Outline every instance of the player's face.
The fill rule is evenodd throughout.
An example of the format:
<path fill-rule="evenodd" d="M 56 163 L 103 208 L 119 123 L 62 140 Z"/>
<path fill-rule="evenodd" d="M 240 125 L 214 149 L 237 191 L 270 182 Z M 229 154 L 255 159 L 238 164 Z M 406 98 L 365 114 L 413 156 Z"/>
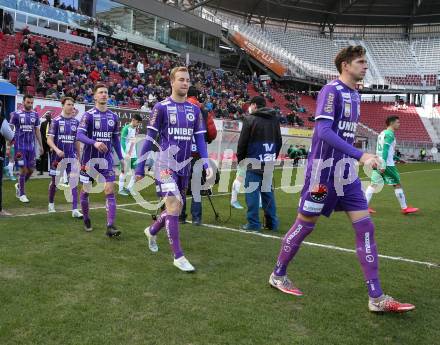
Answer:
<path fill-rule="evenodd" d="M 177 72 L 173 81 L 171 81 L 171 84 L 173 92 L 174 93 L 181 97 L 185 97 L 187 94 L 190 83 L 190 77 L 188 72 Z"/>
<path fill-rule="evenodd" d="M 399 129 L 400 125 L 400 120 L 398 119 L 394 121 L 391 126 L 393 126 L 391 127 L 395 130 Z"/>
<path fill-rule="evenodd" d="M 368 63 L 366 57 L 367 56 L 362 56 L 355 59 L 350 63 L 346 65 L 346 70 L 351 77 L 356 81 L 360 81 L 364 79 L 368 68 Z"/>
<path fill-rule="evenodd" d="M 34 101 L 34 99 L 32 98 L 26 98 L 26 100 L 24 102 L 24 109 L 27 111 L 31 111 L 33 107 Z"/>
<path fill-rule="evenodd" d="M 73 102 L 68 100 L 68 101 L 65 102 L 63 106 L 63 113 L 68 117 L 69 117 L 73 116 L 74 112 L 74 104 Z"/>
<path fill-rule="evenodd" d="M 97 104 L 102 105 L 106 105 L 108 101 L 109 96 L 108 95 L 108 89 L 103 87 L 97 89 L 94 95 L 94 99 Z"/>
<path fill-rule="evenodd" d="M 137 127 L 139 126 L 140 122 L 138 120 L 134 119 L 132 121 L 132 127 L 136 128 Z"/>

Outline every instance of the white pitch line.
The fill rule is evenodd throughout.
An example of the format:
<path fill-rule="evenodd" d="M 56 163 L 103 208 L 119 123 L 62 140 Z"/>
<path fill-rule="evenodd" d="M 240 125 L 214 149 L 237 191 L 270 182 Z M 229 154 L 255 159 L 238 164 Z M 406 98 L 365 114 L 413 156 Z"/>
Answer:
<path fill-rule="evenodd" d="M 19 214 L 11 216 L 5 217 L 4 216 L 5 219 L 10 218 L 24 217 L 50 214 L 50 213 L 46 211 L 47 212 L 41 212 L 25 214 Z M 400 173 L 400 175 L 407 174 L 422 172 L 436 171 L 440 171 L 440 169 L 428 169 L 424 170 L 421 170 L 405 172 Z M 134 202 L 136 203 L 129 203 L 125 204 L 117 205 L 118 208 L 121 207 L 139 205 L 147 202 L 138 203 Z M 286 186 L 282 186 L 274 187 L 275 191 L 276 190 L 284 188 L 289 188 L 303 186 L 301 185 L 288 186 L 290 185 Z M 224 196 L 229 195 L 232 193 L 230 192 L 227 192 L 223 193 L 219 193 L 211 195 L 211 197 Z M 99 206 L 101 207 L 96 207 L 90 208 L 90 210 L 103 209 L 106 207 L 104 206 Z M 64 210 L 60 211 L 55 212 L 57 213 L 62 213 L 71 212 L 71 210 Z M 364 181 L 369 180 L 368 176 L 367 178 L 361 179 Z M 187 200 L 192 199 L 190 195 L 187 199 Z"/>
<path fill-rule="evenodd" d="M 257 236 L 265 238 L 270 238 L 279 240 L 283 240 L 283 237 L 267 234 L 256 232 L 248 231 L 210 224 L 202 224 L 202 226 L 234 232 Z M 379 254 L 378 256 L 381 258 L 390 260 L 406 262 L 410 263 L 423 265 L 425 266 L 439 268 L 440 264 L 409 259 L 405 258 Z M 305 241 L 304 240 L 303 244 L 310 246 L 317 247 L 356 254 L 356 250 L 336 246 Z M 133 213 L 147 215 L 151 215 L 148 213 L 139 211 L 120 208 L 121 210 Z"/>
<path fill-rule="evenodd" d="M 224 230 L 228 231 L 241 233 L 267 238 L 271 238 L 279 240 L 283 240 L 283 237 L 267 234 L 256 232 L 248 231 L 210 224 L 201 224 L 206 227 Z M 386 259 L 397 261 L 408 262 L 408 263 L 424 265 L 424 266 L 431 267 L 439 268 L 440 264 L 428 262 L 409 259 L 405 258 L 379 254 L 378 256 L 381 258 Z M 303 244 L 310 246 L 323 248 L 338 251 L 352 253 L 356 254 L 356 250 L 336 246 L 305 241 L 304 240 Z"/>

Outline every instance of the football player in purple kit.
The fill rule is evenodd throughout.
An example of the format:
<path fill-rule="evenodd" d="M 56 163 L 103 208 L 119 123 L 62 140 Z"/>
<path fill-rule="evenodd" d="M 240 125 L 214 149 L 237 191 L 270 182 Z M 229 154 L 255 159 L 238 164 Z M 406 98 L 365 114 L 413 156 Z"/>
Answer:
<path fill-rule="evenodd" d="M 78 202 L 77 183 L 79 171 L 79 163 L 75 165 L 73 160 L 78 160 L 80 156 L 80 143 L 76 140 L 76 136 L 79 124 L 78 120 L 74 118 L 74 99 L 70 97 L 66 97 L 61 100 L 62 107 L 62 111 L 61 115 L 52 121 L 47 137 L 47 141 L 48 145 L 52 150 L 50 158 L 50 169 L 49 174 L 51 177 L 51 182 L 49 186 L 49 197 L 48 211 L 51 213 L 56 212 L 54 201 L 56 190 L 56 176 L 62 171 L 56 169 L 60 162 L 66 162 L 65 167 L 71 185 L 72 199 L 72 218 L 83 218 L 77 207 Z M 65 159 L 71 160 L 69 163 Z"/>
<path fill-rule="evenodd" d="M 152 139 L 159 135 L 160 149 L 155 167 L 155 176 L 158 194 L 161 197 L 165 198 L 166 209 L 158 216 L 155 222 L 144 230 L 149 242 L 149 249 L 153 252 L 158 252 L 158 247 L 156 241 L 156 234 L 165 226 L 168 237 L 174 256 L 174 265 L 181 270 L 187 272 L 192 272 L 196 270 L 185 257 L 180 245 L 179 230 L 179 217 L 186 192 L 189 183 L 192 139 L 193 135 L 200 155 L 204 160 L 208 158 L 205 136 L 206 131 L 203 119 L 199 107 L 187 101 L 187 94 L 190 84 L 190 77 L 187 67 L 176 67 L 171 70 L 170 76 L 172 95 L 154 106 L 147 130 L 147 138 L 144 143 L 136 169 L 136 179 L 140 180 L 145 174 L 145 158 L 152 147 Z M 206 163 L 202 165 L 206 170 L 206 177 L 209 181 L 213 176 L 213 170 Z"/>
<path fill-rule="evenodd" d="M 16 195 L 19 200 L 24 203 L 30 202 L 25 193 L 25 184 L 31 176 L 35 167 L 36 152 L 35 151 L 35 138 L 37 139 L 39 146 L 39 154 L 43 154 L 43 149 L 41 135 L 39 128 L 40 124 L 38 113 L 32 110 L 34 101 L 34 97 L 31 95 L 25 95 L 23 98 L 23 103 L 24 109 L 15 111 L 11 115 L 10 124 L 14 126 L 15 130 L 14 142 L 15 156 L 15 161 L 19 168 L 19 183 L 15 185 Z"/>
<path fill-rule="evenodd" d="M 103 84 L 99 83 L 95 85 L 93 92 L 95 103 L 95 107 L 85 112 L 80 122 L 76 139 L 84 144 L 81 163 L 80 181 L 84 184 L 80 194 L 80 200 L 84 223 L 84 229 L 88 232 L 93 230 L 89 214 L 89 205 L 88 192 L 94 179 L 100 182 L 105 181 L 104 192 L 106 196 L 107 222 L 107 229 L 106 236 L 111 238 L 117 237 L 122 233 L 116 227 L 114 223 L 116 214 L 116 201 L 114 191 L 115 174 L 113 167 L 112 148 L 114 148 L 120 162 L 122 172 L 124 172 L 124 165 L 119 136 L 119 120 L 117 115 L 108 109 L 107 103 L 108 99 L 108 88 Z"/>
<path fill-rule="evenodd" d="M 302 242 L 313 230 L 320 215 L 329 217 L 333 211 L 345 211 L 355 231 L 357 255 L 367 284 L 369 298 L 368 309 L 373 312 L 406 312 L 414 309 L 415 305 L 399 302 L 382 292 L 378 271 L 378 254 L 374 234 L 375 228 L 368 211 L 368 207 L 355 166 L 355 160 L 374 169 L 381 165 L 378 156 L 360 151 L 353 146 L 356 129 L 360 114 L 360 97 L 356 89 L 356 83 L 364 79 L 367 69 L 366 50 L 361 46 L 350 46 L 341 50 L 335 58 L 335 64 L 340 74 L 339 79 L 333 81 L 323 87 L 318 96 L 316 112 L 316 124 L 305 174 L 305 181 L 301 196 L 296 221 L 284 237 L 276 265 L 269 279 L 269 284 L 285 293 L 299 296 L 303 293 L 289 280 L 286 274 L 287 267 L 297 252 Z"/>

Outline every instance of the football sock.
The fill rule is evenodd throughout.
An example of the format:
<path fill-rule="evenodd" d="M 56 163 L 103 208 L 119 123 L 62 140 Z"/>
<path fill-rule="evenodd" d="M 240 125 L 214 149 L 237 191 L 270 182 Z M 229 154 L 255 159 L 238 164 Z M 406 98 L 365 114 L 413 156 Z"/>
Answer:
<path fill-rule="evenodd" d="M 125 178 L 125 174 L 123 173 L 122 172 L 119 176 L 119 192 L 121 192 L 124 188 Z"/>
<path fill-rule="evenodd" d="M 127 189 L 131 191 L 134 185 L 135 181 L 135 176 L 136 175 L 132 174 L 129 182 L 127 186 Z"/>
<path fill-rule="evenodd" d="M 48 197 L 49 199 L 49 203 L 54 203 L 54 199 L 56 191 L 55 176 L 52 176 L 51 179 L 51 183 L 49 185 L 49 193 Z"/>
<path fill-rule="evenodd" d="M 369 204 L 371 200 L 374 193 L 374 188 L 372 186 L 368 186 L 365 192 L 365 196 L 368 204 Z"/>
<path fill-rule="evenodd" d="M 315 224 L 296 219 L 296 220 L 292 227 L 286 234 L 282 241 L 281 248 L 276 265 L 274 269 L 274 274 L 278 276 L 282 276 L 286 275 L 287 266 L 293 258 L 299 249 L 301 244 L 306 237 L 314 230 Z"/>
<path fill-rule="evenodd" d="M 71 191 L 72 193 L 72 210 L 73 210 L 77 209 L 78 205 L 78 196 L 77 187 L 75 187 L 77 186 L 73 187 Z"/>
<path fill-rule="evenodd" d="M 8 164 L 8 168 L 9 176 L 12 176 L 14 171 L 14 164 L 15 163 L 11 162 Z"/>
<path fill-rule="evenodd" d="M 232 186 L 231 197 L 231 203 L 233 203 L 237 201 L 239 191 L 241 186 L 241 182 L 236 179 L 236 181 L 235 179 Z"/>
<path fill-rule="evenodd" d="M 80 202 L 83 216 L 83 220 L 85 221 L 90 219 L 89 216 L 89 204 L 88 193 L 82 190 L 80 193 Z"/>
<path fill-rule="evenodd" d="M 171 215 L 167 215 L 165 221 L 165 226 L 171 248 L 174 254 L 175 259 L 177 259 L 183 256 L 183 253 L 180 244 L 179 233 L 179 229 L 178 216 Z"/>
<path fill-rule="evenodd" d="M 367 285 L 369 296 L 373 298 L 377 298 L 383 294 L 378 275 L 378 258 L 377 249 L 374 236 L 374 232 L 375 228 L 370 217 L 366 217 L 352 223 L 355 231 L 356 239 L 356 251 Z"/>
<path fill-rule="evenodd" d="M 155 235 L 159 232 L 164 225 L 167 214 L 166 210 L 165 212 L 164 210 L 157 218 L 155 222 L 150 226 L 150 234 L 154 236 Z"/>
<path fill-rule="evenodd" d="M 398 200 L 402 209 L 403 209 L 407 208 L 406 199 L 402 188 L 397 188 L 396 190 L 395 188 L 395 193 L 396 197 Z"/>
<path fill-rule="evenodd" d="M 21 196 L 25 194 L 25 185 L 26 175 L 21 173 L 20 172 L 19 179 L 19 196 Z"/>
<path fill-rule="evenodd" d="M 116 214 L 116 201 L 114 193 L 112 193 L 106 195 L 106 199 L 107 217 L 107 225 L 109 226 L 114 224 L 114 222 Z"/>

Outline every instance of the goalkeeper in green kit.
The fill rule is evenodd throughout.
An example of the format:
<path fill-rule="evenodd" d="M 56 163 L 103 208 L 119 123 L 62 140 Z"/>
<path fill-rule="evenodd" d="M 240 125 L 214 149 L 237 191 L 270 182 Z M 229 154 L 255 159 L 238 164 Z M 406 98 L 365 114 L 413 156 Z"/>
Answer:
<path fill-rule="evenodd" d="M 374 193 L 378 185 L 384 184 L 393 186 L 395 190 L 395 194 L 400 204 L 401 208 L 403 214 L 409 214 L 417 212 L 419 208 L 408 207 L 404 193 L 401 185 L 399 173 L 395 165 L 395 149 L 396 145 L 395 132 L 400 126 L 400 121 L 398 116 L 389 116 L 386 120 L 387 129 L 381 132 L 378 138 L 376 154 L 383 159 L 383 166 L 378 170 L 374 170 L 371 177 L 371 185 L 366 190 L 365 194 L 368 204 L 369 204 Z M 369 208 L 370 213 L 376 213 L 373 209 Z"/>

